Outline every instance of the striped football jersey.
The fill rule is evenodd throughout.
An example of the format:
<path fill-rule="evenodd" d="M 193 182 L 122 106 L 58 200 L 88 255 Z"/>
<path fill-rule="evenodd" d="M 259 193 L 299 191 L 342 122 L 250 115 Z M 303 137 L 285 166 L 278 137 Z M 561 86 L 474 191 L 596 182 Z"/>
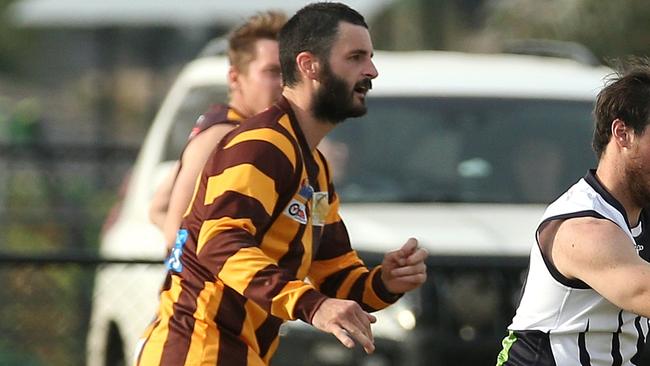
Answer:
<path fill-rule="evenodd" d="M 503 349 L 497 358 L 497 365 L 512 366 L 536 365 L 543 366 L 585 366 L 640 365 L 639 360 L 648 332 L 648 319 L 618 308 L 582 281 L 565 278 L 545 256 L 538 244 L 532 246 L 528 274 L 522 298 L 509 330 L 509 335 L 503 340 Z M 616 224 L 629 236 L 630 244 L 634 246 L 641 257 L 648 261 L 650 251 L 643 248 L 648 244 L 650 231 L 645 229 L 650 222 L 646 209 L 642 211 L 639 224 L 631 228 L 623 206 L 602 185 L 592 170 L 547 208 L 538 227 L 536 235 L 539 241 L 540 228 L 554 220 L 563 220 L 578 217 L 591 217 L 608 220 Z"/>
<path fill-rule="evenodd" d="M 355 300 L 367 311 L 380 310 L 399 298 L 388 292 L 381 280 L 380 266 L 369 270 L 352 249 L 345 226 L 338 213 L 339 203 L 325 158 L 318 150 L 311 151 L 288 102 L 282 98 L 277 104 L 248 120 L 225 137 L 207 163 L 199 180 L 174 248 L 167 262 L 169 269 L 167 285 L 162 291 L 158 316 L 146 332 L 139 358 L 139 365 L 267 365 L 279 343 L 279 327 L 284 321 L 298 319 L 310 322 L 319 304 L 329 297 Z"/>
<path fill-rule="evenodd" d="M 209 107 L 209 109 L 198 118 L 189 135 L 188 140 L 190 140 L 200 133 L 217 124 L 231 124 L 237 127 L 243 119 L 243 116 L 230 106 L 225 104 L 214 104 Z"/>

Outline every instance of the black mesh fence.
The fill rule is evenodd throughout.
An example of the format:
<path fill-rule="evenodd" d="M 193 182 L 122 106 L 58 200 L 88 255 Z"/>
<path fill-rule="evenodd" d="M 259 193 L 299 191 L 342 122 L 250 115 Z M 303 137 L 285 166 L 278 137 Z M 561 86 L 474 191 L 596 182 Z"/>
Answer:
<path fill-rule="evenodd" d="M 135 159 L 138 147 L 81 143 L 52 143 L 46 138 L 14 139 L 0 139 L 0 277 L 2 284 L 0 291 L 0 365 L 86 365 L 86 345 L 94 293 L 95 273 L 103 262 L 97 258 L 99 235 L 111 208 L 119 199 L 119 189 Z M 87 253 L 83 256 L 60 255 L 61 253 Z"/>
<path fill-rule="evenodd" d="M 44 142 L 6 143 L 0 141 L 0 241 L 3 251 L 19 253 L 40 252 L 77 251 L 91 252 L 97 249 L 97 243 L 100 231 L 111 208 L 119 199 L 120 187 L 127 178 L 138 149 L 133 146 L 48 143 Z"/>
<path fill-rule="evenodd" d="M 139 282 L 138 273 L 154 272 L 162 274 L 162 264 L 157 261 L 143 260 L 106 260 L 88 256 L 20 256 L 0 255 L 0 277 L 3 281 L 0 291 L 0 296 L 3 300 L 0 309 L 0 365 L 78 365 L 91 364 L 114 365 L 128 364 L 128 356 L 133 352 L 124 349 L 123 340 L 119 334 L 114 334 L 112 338 L 105 341 L 118 341 L 113 347 L 113 352 L 122 352 L 121 358 L 106 354 L 109 350 L 103 345 L 101 350 L 93 349 L 92 357 L 97 359 L 89 360 L 89 332 L 93 315 L 113 312 L 111 308 L 120 306 L 120 300 L 127 303 L 141 301 L 155 306 L 155 294 L 143 299 L 121 298 L 125 284 L 117 278 L 109 279 L 108 286 L 98 286 L 101 276 L 110 275 L 113 269 L 118 269 L 118 273 L 125 272 L 134 277 L 134 286 Z M 138 324 L 145 324 L 152 318 L 153 312 L 133 313 L 125 320 Z"/>
<path fill-rule="evenodd" d="M 135 343 L 154 314 L 158 289 L 164 277 L 164 267 L 156 260 L 109 260 L 83 255 L 14 256 L 0 254 L 1 299 L 0 318 L 0 365 L 60 365 L 117 366 L 131 364 Z M 453 359 L 455 365 L 493 365 L 503 335 L 516 305 L 526 263 L 525 258 L 459 258 L 433 256 L 429 262 L 429 281 L 415 297 L 410 297 L 414 317 L 404 339 L 394 339 L 385 334 L 376 336 L 377 353 L 368 357 L 359 350 L 346 350 L 333 337 L 314 331 L 309 326 L 285 327 L 282 332 L 283 338 L 272 364 L 281 366 L 308 365 L 448 365 Z M 370 265 L 380 259 L 373 254 L 361 253 Z"/>
<path fill-rule="evenodd" d="M 137 341 L 155 314 L 158 292 L 166 274 L 160 259 L 108 259 L 100 257 L 97 243 L 103 226 L 108 225 L 119 201 L 119 188 L 125 181 L 137 149 L 117 146 L 44 145 L 36 143 L 6 145 L 0 144 L 0 300 L 0 365 L 122 366 L 131 364 Z M 429 259 L 429 281 L 413 296 L 406 296 L 382 318 L 383 325 L 375 324 L 377 352 L 369 357 L 358 349 L 347 350 L 332 337 L 295 322 L 281 329 L 282 340 L 272 364 L 282 366 L 354 366 L 440 365 L 471 366 L 494 365 L 502 337 L 516 308 L 528 258 L 494 257 L 445 257 L 432 255 Z M 360 253 L 369 266 L 382 261 L 378 253 Z"/>
<path fill-rule="evenodd" d="M 82 365 L 84 361 L 85 336 L 88 322 L 94 269 L 76 265 L 54 266 L 37 266 L 25 264 L 23 265 L 3 265 L 0 269 L 0 275 L 4 285 L 0 289 L 0 296 L 3 300 L 0 312 L 0 364 L 5 365 Z"/>

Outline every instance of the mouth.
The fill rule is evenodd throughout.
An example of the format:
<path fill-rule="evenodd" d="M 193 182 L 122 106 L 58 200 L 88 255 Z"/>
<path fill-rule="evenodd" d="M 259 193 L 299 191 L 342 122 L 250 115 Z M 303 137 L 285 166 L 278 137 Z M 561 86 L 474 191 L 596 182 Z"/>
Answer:
<path fill-rule="evenodd" d="M 355 84 L 354 91 L 355 92 L 361 94 L 365 96 L 370 89 L 372 89 L 372 84 L 370 80 L 371 79 L 365 79 Z"/>
<path fill-rule="evenodd" d="M 363 87 L 355 87 L 354 90 L 355 93 L 361 94 L 365 96 L 367 94 L 368 90 L 367 88 Z"/>

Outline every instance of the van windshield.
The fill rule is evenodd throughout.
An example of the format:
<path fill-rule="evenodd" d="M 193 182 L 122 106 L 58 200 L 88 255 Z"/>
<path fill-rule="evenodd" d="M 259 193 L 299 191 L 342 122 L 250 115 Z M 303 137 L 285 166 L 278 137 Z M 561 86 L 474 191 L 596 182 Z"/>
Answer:
<path fill-rule="evenodd" d="M 367 100 L 368 112 L 364 117 L 348 120 L 334 130 L 320 146 L 332 167 L 336 188 L 343 202 L 470 202 L 493 203 L 549 203 L 596 164 L 591 147 L 592 124 L 591 119 L 592 102 L 542 99 L 535 100 L 527 99 L 435 97 L 372 97 Z"/>

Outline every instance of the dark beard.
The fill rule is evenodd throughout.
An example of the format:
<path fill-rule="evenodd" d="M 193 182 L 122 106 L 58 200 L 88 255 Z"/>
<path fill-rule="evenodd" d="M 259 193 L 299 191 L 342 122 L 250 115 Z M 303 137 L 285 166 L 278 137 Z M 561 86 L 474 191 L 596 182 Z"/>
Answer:
<path fill-rule="evenodd" d="M 324 64 L 323 70 L 321 74 L 321 87 L 314 96 L 313 101 L 313 111 L 314 115 L 317 119 L 337 124 L 343 121 L 347 118 L 353 118 L 365 115 L 368 110 L 364 103 L 360 106 L 354 106 L 353 101 L 353 97 L 354 89 L 360 86 L 365 86 L 368 90 L 372 88 L 370 79 L 365 79 L 355 84 L 354 88 L 350 88 L 344 80 L 340 78 L 332 72 L 328 64 Z"/>
<path fill-rule="evenodd" d="M 648 178 L 648 171 L 644 165 L 635 159 L 631 163 L 627 170 L 628 185 L 628 189 L 630 193 L 630 198 L 633 200 L 634 204 L 641 208 L 650 207 L 650 190 Z"/>

